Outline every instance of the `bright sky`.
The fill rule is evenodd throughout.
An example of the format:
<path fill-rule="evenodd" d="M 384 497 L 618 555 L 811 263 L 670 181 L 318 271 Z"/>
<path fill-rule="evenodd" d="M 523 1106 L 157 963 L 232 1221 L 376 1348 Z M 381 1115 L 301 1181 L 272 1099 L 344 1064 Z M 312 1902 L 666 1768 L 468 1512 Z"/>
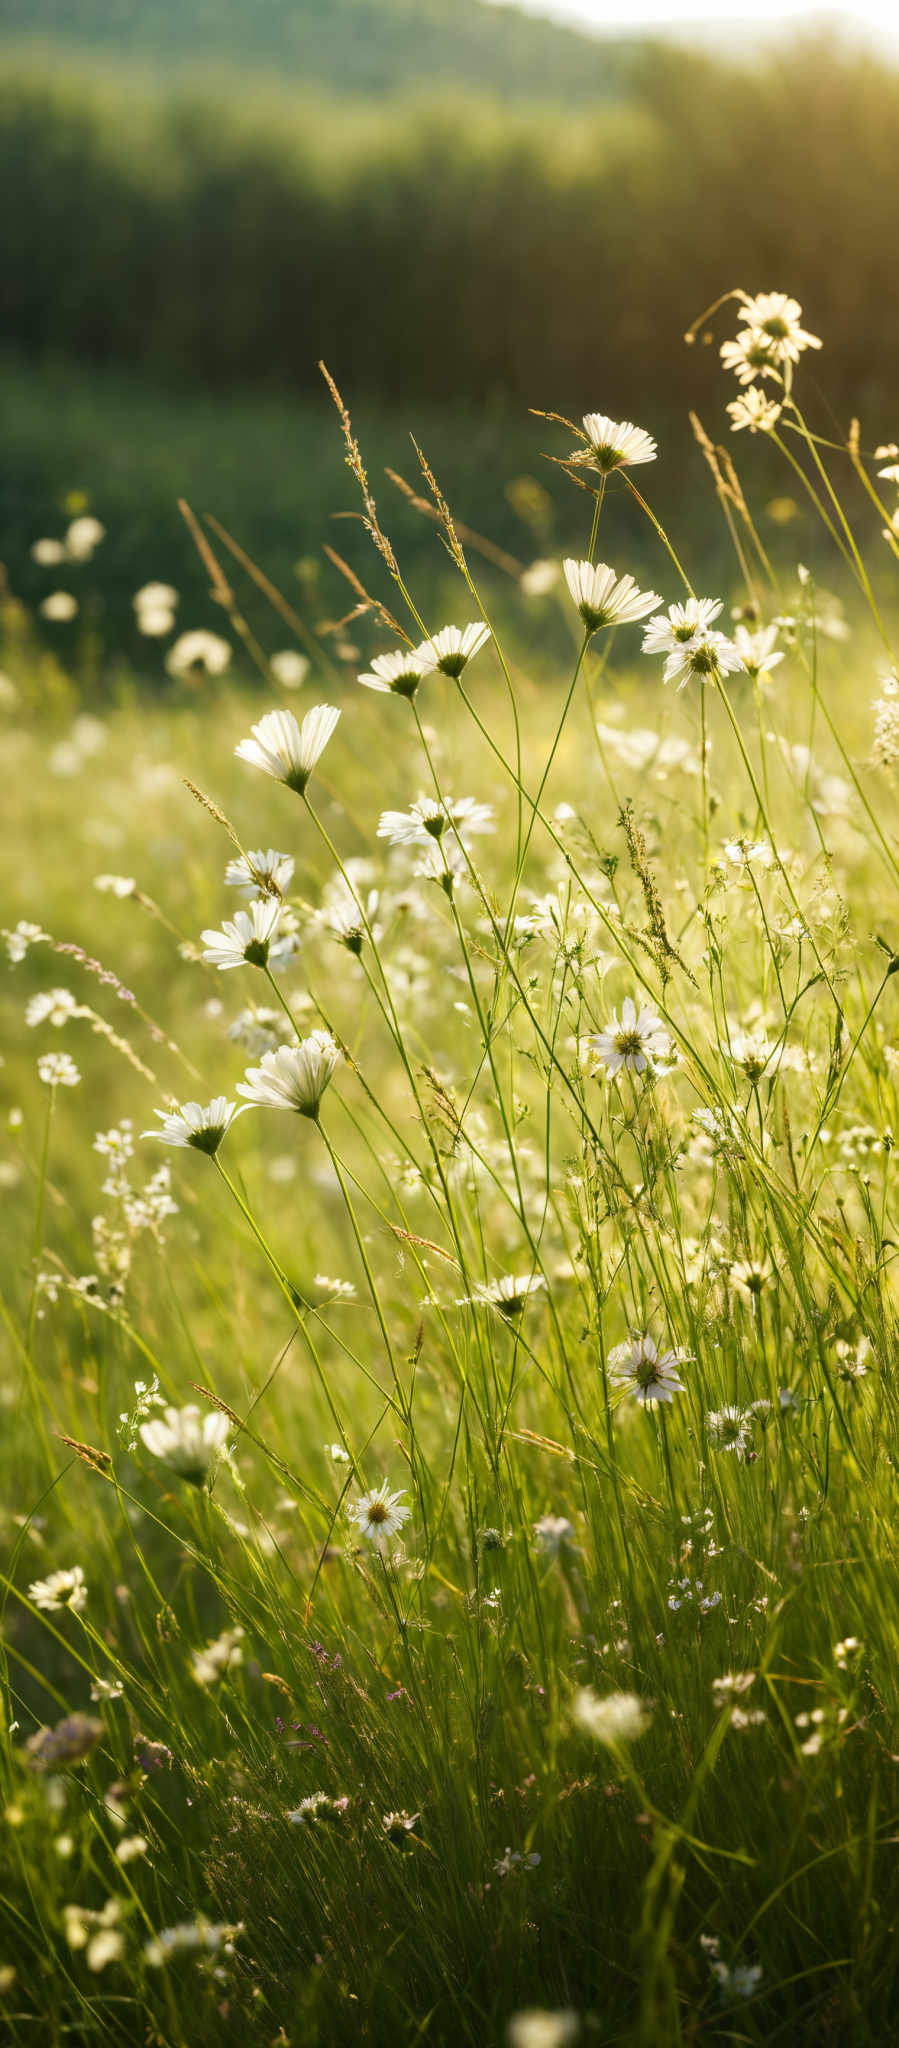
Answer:
<path fill-rule="evenodd" d="M 895 44 L 897 37 L 897 13 L 895 0 L 851 0 L 851 4 L 822 7 L 821 0 L 494 0 L 494 4 L 518 4 L 535 13 L 583 22 L 599 29 L 638 30 L 660 24 L 672 28 L 702 25 L 706 33 L 716 25 L 748 31 L 759 27 L 789 29 L 812 19 L 838 21 L 840 25 Z"/>

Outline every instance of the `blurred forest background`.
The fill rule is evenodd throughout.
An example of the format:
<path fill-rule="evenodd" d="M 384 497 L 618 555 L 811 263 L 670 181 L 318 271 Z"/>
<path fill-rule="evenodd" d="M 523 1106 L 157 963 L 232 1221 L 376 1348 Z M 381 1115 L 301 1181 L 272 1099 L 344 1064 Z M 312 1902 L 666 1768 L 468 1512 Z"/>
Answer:
<path fill-rule="evenodd" d="M 127 615 L 131 590 L 151 573 L 186 586 L 188 550 L 173 505 L 179 491 L 220 515 L 277 577 L 319 550 L 329 513 L 355 504 L 316 364 L 323 355 L 351 405 L 376 477 L 384 460 L 411 473 L 407 433 L 423 440 L 459 513 L 527 562 L 545 540 L 556 486 L 539 449 L 554 445 L 527 407 L 634 417 L 664 443 L 661 514 L 679 504 L 681 465 L 702 473 L 686 417 L 691 404 L 718 422 L 725 389 L 714 349 L 684 347 L 683 329 L 728 286 L 794 292 L 828 352 L 806 375 L 826 385 L 837 433 L 859 409 L 873 439 L 893 438 L 899 415 L 895 219 L 899 174 L 899 73 L 861 51 L 814 37 L 737 60 L 645 40 L 602 40 L 477 0 L 164 0 L 0 0 L 0 400 L 5 418 L 0 557 L 28 603 L 45 587 L 27 552 L 53 512 L 89 505 L 108 527 L 103 605 Z M 397 500 L 400 531 L 421 546 L 423 523 Z M 696 551 L 720 544 L 713 504 Z M 505 487 L 523 472 L 539 479 L 541 491 Z"/>

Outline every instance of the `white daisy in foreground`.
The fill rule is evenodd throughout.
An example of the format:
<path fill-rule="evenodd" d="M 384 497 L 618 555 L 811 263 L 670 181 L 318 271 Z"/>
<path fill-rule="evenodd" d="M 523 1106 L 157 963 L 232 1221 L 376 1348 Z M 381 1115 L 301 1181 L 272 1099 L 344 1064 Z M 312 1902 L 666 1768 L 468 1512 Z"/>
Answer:
<path fill-rule="evenodd" d="M 290 885 L 295 867 L 294 858 L 271 848 L 264 850 L 252 850 L 233 859 L 227 864 L 224 879 L 227 886 L 239 887 L 251 895 L 283 896 Z"/>
<path fill-rule="evenodd" d="M 513 2015 L 507 2023 L 507 2036 L 508 2048 L 571 2048 L 578 2036 L 580 2025 L 577 2013 L 572 2009 L 549 2010 L 541 2008 L 526 2008 Z"/>
<path fill-rule="evenodd" d="M 705 635 L 722 610 L 723 601 L 692 597 L 684 602 L 671 605 L 665 612 L 654 618 L 644 630 L 642 649 L 643 653 L 671 653 Z"/>
<path fill-rule="evenodd" d="M 404 1492 L 390 1493 L 386 1477 L 378 1489 L 367 1492 L 349 1505 L 347 1512 L 362 1537 L 381 1552 L 387 1542 L 395 1536 L 410 1517 L 411 1510 L 404 1502 Z"/>
<path fill-rule="evenodd" d="M 292 712 L 279 710 L 268 713 L 252 730 L 252 737 L 241 741 L 235 750 L 237 757 L 256 767 L 300 794 L 304 793 L 312 773 L 333 733 L 340 716 L 339 709 L 322 704 L 310 710 L 299 727 Z"/>
<path fill-rule="evenodd" d="M 45 1579 L 33 1582 L 28 1588 L 28 1597 L 41 1611 L 54 1612 L 67 1608 L 74 1612 L 81 1612 L 87 1604 L 87 1588 L 82 1567 L 76 1566 L 54 1572 Z"/>
<path fill-rule="evenodd" d="M 493 810 L 471 798 L 438 800 L 420 797 L 408 812 L 388 811 L 382 814 L 377 829 L 377 836 L 388 839 L 392 845 L 423 845 L 428 838 L 439 840 L 449 827 L 455 835 L 485 833 L 493 830 Z"/>
<path fill-rule="evenodd" d="M 653 1068 L 656 1061 L 667 1058 L 670 1051 L 670 1041 L 656 1012 L 646 1004 L 638 1010 L 632 998 L 628 996 L 623 1002 L 620 1015 L 614 1010 L 603 1032 L 589 1036 L 587 1041 L 602 1062 L 610 1076 L 615 1076 L 623 1069 L 640 1073 Z"/>
<path fill-rule="evenodd" d="M 619 467 L 637 466 L 655 460 L 657 456 L 657 444 L 649 434 L 629 421 L 617 422 L 600 413 L 591 413 L 583 416 L 583 428 L 587 446 L 574 451 L 569 459 L 573 462 L 594 467 L 605 475 Z"/>
<path fill-rule="evenodd" d="M 25 1013 L 25 1024 L 31 1028 L 46 1022 L 60 1029 L 72 1016 L 77 1014 L 79 1007 L 76 999 L 65 987 L 38 993 L 28 1001 Z"/>
<path fill-rule="evenodd" d="M 471 659 L 483 648 L 491 637 L 489 626 L 475 622 L 461 629 L 449 624 L 429 640 L 424 641 L 417 651 L 417 657 L 422 666 L 422 673 L 427 674 L 436 670 L 452 679 L 458 679 Z"/>
<path fill-rule="evenodd" d="M 274 653 L 270 658 L 269 665 L 273 674 L 282 687 L 291 690 L 299 688 L 305 679 L 310 667 L 309 660 L 297 651 L 288 649 Z"/>
<path fill-rule="evenodd" d="M 166 669 L 174 677 L 188 676 L 204 673 L 214 676 L 222 674 L 229 666 L 232 652 L 230 643 L 222 637 L 203 628 L 179 635 L 166 657 Z"/>
<path fill-rule="evenodd" d="M 238 1084 L 237 1092 L 254 1105 L 289 1109 L 317 1120 L 321 1099 L 332 1077 L 340 1057 L 339 1049 L 330 1034 L 322 1030 L 317 1030 L 296 1045 L 283 1046 L 265 1054 L 258 1068 L 248 1070 L 245 1083 Z"/>
<path fill-rule="evenodd" d="M 245 963 L 263 968 L 267 965 L 271 946 L 281 914 L 280 900 L 260 897 L 253 900 L 248 911 L 238 911 L 233 920 L 225 920 L 221 930 L 205 929 L 201 935 L 204 945 L 203 960 L 223 971 L 240 966 Z"/>
<path fill-rule="evenodd" d="M 494 1308 L 508 1319 L 516 1318 L 521 1315 L 529 1299 L 544 1289 L 546 1282 L 541 1274 L 533 1273 L 520 1275 L 505 1275 L 498 1279 L 477 1287 L 474 1294 L 461 1300 L 458 1305 L 481 1305 Z"/>
<path fill-rule="evenodd" d="M 166 1407 L 163 1417 L 140 1423 L 140 1438 L 149 1452 L 178 1476 L 196 1485 L 203 1484 L 224 1447 L 230 1426 L 228 1418 L 218 1410 L 203 1411 L 194 1403 L 180 1408 Z"/>
<path fill-rule="evenodd" d="M 744 316 L 751 330 L 765 339 L 778 363 L 797 362 L 802 352 L 808 348 L 821 349 L 821 339 L 804 330 L 801 325 L 802 308 L 795 299 L 781 292 L 770 292 L 753 296 L 741 293 Z"/>
<path fill-rule="evenodd" d="M 42 1082 L 54 1088 L 58 1086 L 74 1087 L 79 1084 L 81 1077 L 78 1068 L 67 1053 L 48 1053 L 41 1056 L 37 1062 L 38 1075 Z"/>
<path fill-rule="evenodd" d="M 614 1692 L 603 1697 L 598 1695 L 589 1687 L 578 1689 L 574 1702 L 574 1718 L 577 1724 L 598 1743 L 614 1748 L 638 1740 L 649 1727 L 652 1717 L 652 1709 L 649 1703 L 630 1692 Z"/>
<path fill-rule="evenodd" d="M 607 626 L 639 621 L 662 604 L 662 599 L 657 593 L 640 591 L 633 577 L 626 575 L 619 579 L 612 568 L 605 564 L 567 558 L 562 565 L 568 587 L 589 635 Z"/>
<path fill-rule="evenodd" d="M 40 604 L 39 609 L 41 616 L 53 623 L 63 623 L 71 621 L 77 614 L 79 608 L 77 599 L 71 593 L 60 590 L 49 594 Z"/>
<path fill-rule="evenodd" d="M 782 406 L 758 386 L 752 385 L 736 399 L 727 404 L 726 410 L 731 417 L 733 432 L 747 429 L 753 433 L 759 432 L 770 433 L 781 416 Z"/>
<path fill-rule="evenodd" d="M 161 1119 L 162 1129 L 142 1132 L 143 1138 L 152 1138 L 176 1147 L 194 1148 L 210 1156 L 214 1156 L 235 1117 L 242 1113 L 242 1109 L 220 1095 L 205 1106 L 193 1101 L 184 1104 L 174 1111 L 157 1110 L 153 1112 Z"/>
<path fill-rule="evenodd" d="M 680 1349 L 670 1349 L 660 1353 L 653 1338 L 644 1332 L 613 1348 L 608 1358 L 609 1378 L 632 1394 L 641 1406 L 657 1402 L 670 1403 L 675 1392 L 685 1391 L 677 1369 L 687 1357 Z"/>
<path fill-rule="evenodd" d="M 420 657 L 420 651 L 413 649 L 399 649 L 376 657 L 372 660 L 371 669 L 358 675 L 357 680 L 362 686 L 377 692 L 410 698 L 414 696 L 426 671 Z"/>

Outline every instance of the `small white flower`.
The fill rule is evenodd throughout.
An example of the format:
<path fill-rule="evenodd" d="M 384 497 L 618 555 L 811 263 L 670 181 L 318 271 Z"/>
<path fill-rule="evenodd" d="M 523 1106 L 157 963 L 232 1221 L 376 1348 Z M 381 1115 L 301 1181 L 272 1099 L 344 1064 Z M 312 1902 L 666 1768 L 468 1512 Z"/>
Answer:
<path fill-rule="evenodd" d="M 577 2013 L 572 2009 L 547 2010 L 540 2008 L 526 2008 L 513 2015 L 507 2023 L 507 2036 L 508 2048 L 571 2048 L 578 2036 L 580 2024 Z"/>
<path fill-rule="evenodd" d="M 392 694 L 409 698 L 414 697 L 426 670 L 420 658 L 420 649 L 400 649 L 374 657 L 370 670 L 359 674 L 357 680 L 363 686 L 379 693 Z"/>
<path fill-rule="evenodd" d="M 574 1526 L 567 1517 L 545 1514 L 534 1524 L 534 1531 L 536 1546 L 543 1554 L 557 1557 L 563 1550 L 572 1547 L 574 1539 Z"/>
<path fill-rule="evenodd" d="M 78 614 L 78 601 L 71 593 L 61 590 L 50 594 L 40 603 L 39 610 L 44 618 L 53 623 L 63 623 L 71 621 Z"/>
<path fill-rule="evenodd" d="M 546 595 L 555 587 L 561 573 L 559 563 L 538 557 L 521 575 L 520 586 L 524 595 L 538 598 Z"/>
<path fill-rule="evenodd" d="M 706 1428 L 709 1441 L 715 1448 L 734 1454 L 739 1462 L 744 1462 L 752 1446 L 752 1417 L 735 1405 L 728 1405 L 719 1410 L 709 1412 L 706 1418 Z"/>
<path fill-rule="evenodd" d="M 220 636 L 204 629 L 197 629 L 180 635 L 166 656 L 166 668 L 173 677 L 188 676 L 202 672 L 215 676 L 222 674 L 229 666 L 232 652 L 230 643 Z"/>
<path fill-rule="evenodd" d="M 423 676 L 437 670 L 451 679 L 458 679 L 471 659 L 483 648 L 491 637 L 490 627 L 476 621 L 461 629 L 451 625 L 445 627 L 429 640 L 424 641 L 416 652 Z"/>
<path fill-rule="evenodd" d="M 288 1108 L 314 1119 L 318 1117 L 321 1099 L 332 1077 L 340 1057 L 339 1049 L 328 1032 L 317 1030 L 295 1045 L 286 1045 L 265 1053 L 258 1068 L 248 1070 L 245 1082 L 238 1085 L 237 1092 L 257 1106 Z"/>
<path fill-rule="evenodd" d="M 652 1708 L 647 1702 L 631 1692 L 617 1692 L 601 1697 L 589 1688 L 580 1688 L 574 1698 L 574 1718 L 578 1725 L 594 1739 L 605 1746 L 615 1747 L 638 1740 L 649 1726 L 652 1718 Z"/>
<path fill-rule="evenodd" d="M 159 1109 L 154 1112 L 161 1120 L 162 1128 L 158 1131 L 152 1130 L 142 1133 L 143 1138 L 151 1138 L 176 1147 L 191 1147 L 212 1156 L 216 1153 L 233 1120 L 244 1111 L 221 1095 L 205 1106 L 193 1101 L 184 1104 L 171 1113 Z"/>
<path fill-rule="evenodd" d="M 172 611 L 178 602 L 178 591 L 172 586 L 158 582 L 151 582 L 141 587 L 135 594 L 132 601 L 135 611 L 139 613 L 145 609 L 164 608 Z"/>
<path fill-rule="evenodd" d="M 763 1031 L 738 1031 L 732 1036 L 728 1050 L 729 1056 L 733 1064 L 742 1069 L 748 1079 L 755 1084 L 759 1081 L 775 1054 L 775 1048 Z"/>
<path fill-rule="evenodd" d="M 784 658 L 782 651 L 775 651 L 778 628 L 772 624 L 751 634 L 743 624 L 738 624 L 735 629 L 734 642 L 744 668 L 754 681 L 769 674 Z"/>
<path fill-rule="evenodd" d="M 43 567 L 56 567 L 65 559 L 65 547 L 62 541 L 55 538 L 43 537 L 33 543 L 29 551 L 33 561 Z"/>
<path fill-rule="evenodd" d="M 622 1069 L 640 1073 L 653 1069 L 657 1061 L 666 1059 L 671 1048 L 661 1020 L 650 1006 L 644 1005 L 638 1010 L 632 998 L 628 996 L 623 1002 L 620 1016 L 614 1011 L 603 1031 L 588 1037 L 587 1041 L 602 1062 L 610 1076 L 616 1076 Z"/>
<path fill-rule="evenodd" d="M 577 561 L 569 557 L 562 565 L 568 587 L 589 635 L 607 626 L 639 621 L 663 603 L 658 593 L 640 591 L 633 577 L 626 575 L 619 579 L 612 568 L 603 563 L 595 564 L 585 560 Z"/>
<path fill-rule="evenodd" d="M 32 1028 L 46 1022 L 59 1029 L 78 1011 L 77 999 L 66 988 L 59 988 L 37 994 L 28 1002 L 25 1013 L 25 1024 Z"/>
<path fill-rule="evenodd" d="M 163 1417 L 140 1423 L 139 1436 L 150 1454 L 178 1475 L 197 1485 L 203 1484 L 217 1460 L 228 1436 L 229 1419 L 219 1410 L 201 1411 L 197 1404 L 188 1404 L 182 1408 L 166 1407 Z"/>
<path fill-rule="evenodd" d="M 33 1582 L 28 1588 L 28 1596 L 39 1609 L 49 1612 L 59 1611 L 67 1608 L 74 1612 L 81 1612 L 87 1604 L 87 1588 L 82 1567 L 73 1567 L 56 1571 L 45 1579 Z"/>
<path fill-rule="evenodd" d="M 747 429 L 752 433 L 771 433 L 781 415 L 782 406 L 758 386 L 752 385 L 736 399 L 727 404 L 726 409 L 732 420 L 732 430 L 736 432 Z"/>
<path fill-rule="evenodd" d="M 476 1287 L 474 1295 L 461 1299 L 457 1306 L 482 1305 L 492 1307 L 509 1319 L 518 1317 L 531 1297 L 544 1289 L 546 1283 L 543 1276 L 537 1273 L 517 1275 L 505 1275 L 500 1278 Z"/>
<path fill-rule="evenodd" d="M 410 1516 L 412 1510 L 405 1505 L 403 1492 L 390 1493 L 386 1477 L 378 1489 L 367 1492 L 350 1505 L 347 1511 L 359 1534 L 381 1552 L 389 1541 L 398 1533 Z"/>
<path fill-rule="evenodd" d="M 808 348 L 821 349 L 821 340 L 802 329 L 802 308 L 795 299 L 781 292 L 770 292 L 753 296 L 743 293 L 739 294 L 748 327 L 767 344 L 775 361 L 780 364 L 797 362 L 801 353 Z"/>
<path fill-rule="evenodd" d="M 720 355 L 724 368 L 733 372 L 741 385 L 752 386 L 757 376 L 780 379 L 774 351 L 770 339 L 757 330 L 747 327 L 740 331 L 735 340 L 728 340 L 721 346 Z"/>
<path fill-rule="evenodd" d="M 681 1349 L 670 1349 L 660 1353 L 653 1338 L 647 1334 L 638 1334 L 615 1347 L 608 1356 L 608 1373 L 611 1380 L 633 1394 L 639 1405 L 644 1406 L 657 1402 L 671 1403 L 675 1392 L 685 1391 L 677 1369 L 686 1360 L 686 1355 Z"/>
<path fill-rule="evenodd" d="M 690 598 L 684 602 L 673 604 L 663 613 L 654 618 L 644 630 L 642 648 L 643 653 L 672 653 L 704 636 L 722 609 L 722 600 Z"/>
<path fill-rule="evenodd" d="M 451 829 L 454 837 L 461 837 L 464 833 L 475 834 L 493 831 L 493 813 L 489 806 L 477 803 L 473 798 L 434 800 L 420 797 L 407 812 L 386 811 L 382 814 L 377 829 L 377 836 L 388 839 L 392 845 L 426 845 L 429 839 L 439 840 L 447 829 Z"/>
<path fill-rule="evenodd" d="M 308 673 L 310 664 L 307 658 L 295 650 L 284 650 L 271 655 L 269 664 L 272 673 L 283 688 L 294 690 L 300 688 Z"/>
<path fill-rule="evenodd" d="M 125 899 L 135 893 L 137 886 L 135 878 L 113 874 L 105 873 L 93 877 L 93 885 L 99 892 L 111 894 L 120 899 Z"/>
<path fill-rule="evenodd" d="M 223 971 L 240 966 L 245 963 L 261 967 L 266 966 L 281 914 L 281 900 L 259 897 L 250 902 L 249 911 L 238 911 L 233 920 L 225 920 L 221 930 L 207 929 L 200 934 L 204 942 L 203 960 Z"/>
<path fill-rule="evenodd" d="M 583 416 L 583 427 L 586 445 L 574 451 L 569 461 L 595 468 L 604 476 L 619 467 L 637 466 L 655 460 L 657 456 L 657 444 L 649 434 L 629 421 L 619 423 L 600 413 L 591 413 Z"/>
<path fill-rule="evenodd" d="M 115 1849 L 115 1855 L 120 1864 L 125 1865 L 147 1854 L 148 1842 L 144 1836 L 137 1834 L 123 1836 L 118 1842 Z"/>
<path fill-rule="evenodd" d="M 299 727 L 291 711 L 278 710 L 268 713 L 252 730 L 252 737 L 241 742 L 235 750 L 237 757 L 256 767 L 300 794 L 304 792 L 314 769 L 335 729 L 340 713 L 336 708 L 321 704 L 308 712 Z"/>
<path fill-rule="evenodd" d="M 47 1085 L 54 1087 L 58 1086 L 75 1087 L 81 1080 L 80 1072 L 68 1053 L 46 1053 L 38 1059 L 37 1068 L 40 1079 Z"/>
<path fill-rule="evenodd" d="M 227 865 L 224 878 L 226 885 L 240 888 L 252 896 L 284 896 L 294 875 L 294 858 L 271 848 L 265 850 L 252 850 L 233 859 Z"/>
<path fill-rule="evenodd" d="M 88 513 L 77 517 L 70 522 L 66 532 L 64 545 L 66 557 L 71 560 L 79 562 L 90 560 L 97 546 L 101 544 L 106 536 L 106 530 L 99 520 Z"/>
<path fill-rule="evenodd" d="M 199 1685 L 210 1686 L 218 1682 L 225 1673 L 242 1665 L 244 1630 L 240 1625 L 224 1632 L 221 1636 L 202 1649 L 191 1653 L 192 1676 Z"/>
<path fill-rule="evenodd" d="M 675 681 L 681 690 L 692 676 L 715 683 L 728 674 L 740 671 L 743 666 L 742 658 L 731 640 L 720 632 L 712 630 L 698 636 L 668 656 L 663 669 L 663 682 Z"/>

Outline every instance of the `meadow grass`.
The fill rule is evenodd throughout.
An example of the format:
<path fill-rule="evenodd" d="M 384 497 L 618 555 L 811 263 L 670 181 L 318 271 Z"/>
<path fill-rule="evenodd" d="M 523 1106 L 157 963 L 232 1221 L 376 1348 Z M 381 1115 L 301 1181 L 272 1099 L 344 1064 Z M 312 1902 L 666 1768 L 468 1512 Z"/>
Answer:
<path fill-rule="evenodd" d="M 646 504 L 654 588 L 670 607 L 688 599 L 636 454 L 607 466 L 621 429 L 535 422 L 536 443 L 560 457 L 584 529 L 579 572 L 528 595 L 513 661 L 490 639 L 467 662 L 409 590 L 351 439 L 348 448 L 376 552 L 352 547 L 359 671 L 401 643 L 406 692 L 340 688 L 336 731 L 270 722 L 236 759 L 260 706 L 245 680 L 176 671 L 164 711 L 126 688 L 99 719 L 8 602 L 3 695 L 9 974 L 4 977 L 4 1533 L 4 1921 L 0 1984 L 10 2042 L 490 2043 L 891 2042 L 896 2026 L 896 1459 L 893 1142 L 896 1117 L 894 761 L 899 743 L 891 633 L 888 463 L 811 439 L 775 331 L 766 384 L 790 490 L 815 492 L 847 614 L 801 564 L 781 578 L 734 483 L 721 493 L 737 546 L 731 613 L 667 613 L 592 574 Z M 254 653 L 234 563 L 208 525 L 199 531 L 224 633 Z M 478 569 L 433 478 L 428 489 L 457 578 L 456 622 L 482 619 Z M 319 667 L 292 697 L 268 671 L 266 701 L 308 716 L 336 679 Z M 565 663 L 520 654 L 544 615 L 570 651 Z M 292 747 L 292 789 L 247 762 Z M 846 520 L 843 485 L 865 476 L 862 520 Z M 296 1109 L 257 1106 L 280 1073 Z M 223 886 L 224 864 L 243 860 L 250 886 Z M 236 904 L 255 921 L 214 939 Z"/>

